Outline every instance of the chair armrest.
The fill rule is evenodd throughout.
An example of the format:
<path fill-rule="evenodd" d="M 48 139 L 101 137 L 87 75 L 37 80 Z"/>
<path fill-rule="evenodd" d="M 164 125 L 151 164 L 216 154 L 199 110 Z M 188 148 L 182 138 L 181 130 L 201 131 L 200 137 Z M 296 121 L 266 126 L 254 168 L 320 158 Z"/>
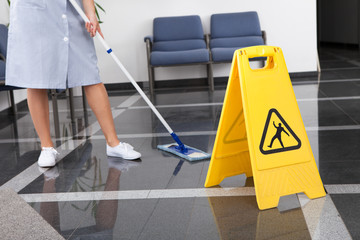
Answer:
<path fill-rule="evenodd" d="M 264 41 L 265 46 L 267 44 L 267 40 L 266 31 L 264 30 L 262 30 L 262 37 Z"/>
<path fill-rule="evenodd" d="M 150 58 L 150 54 L 152 50 L 153 37 L 151 36 L 146 36 L 144 39 L 144 40 L 146 44 L 146 48 L 148 59 Z"/>
<path fill-rule="evenodd" d="M 149 43 L 153 43 L 153 36 L 147 35 L 149 36 L 145 36 L 144 38 L 144 42 L 149 41 L 151 42 Z"/>
<path fill-rule="evenodd" d="M 206 46 L 209 50 L 210 46 L 210 36 L 212 35 L 208 34 L 205 34 L 204 37 L 206 44 Z"/>
<path fill-rule="evenodd" d="M 146 44 L 146 51 L 147 59 L 148 67 L 150 67 L 151 66 L 150 59 L 152 48 L 152 40 L 153 40 L 152 36 L 146 36 L 144 39 L 144 40 Z"/>
<path fill-rule="evenodd" d="M 212 62 L 212 54 L 210 48 L 210 42 L 211 34 L 205 34 L 204 36 L 206 44 L 206 48 L 208 49 L 209 53 L 209 61 Z"/>

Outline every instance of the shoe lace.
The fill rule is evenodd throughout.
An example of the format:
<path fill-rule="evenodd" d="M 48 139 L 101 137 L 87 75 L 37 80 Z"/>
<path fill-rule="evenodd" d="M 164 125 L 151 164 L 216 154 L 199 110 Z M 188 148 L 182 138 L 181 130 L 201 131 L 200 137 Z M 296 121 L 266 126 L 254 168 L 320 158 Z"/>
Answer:
<path fill-rule="evenodd" d="M 42 150 L 45 151 L 50 151 L 56 155 L 59 155 L 59 152 L 55 149 L 52 147 L 43 147 Z"/>
<path fill-rule="evenodd" d="M 124 147 L 125 151 L 132 150 L 133 150 L 133 148 L 130 144 L 123 142 L 121 142 L 120 145 Z"/>

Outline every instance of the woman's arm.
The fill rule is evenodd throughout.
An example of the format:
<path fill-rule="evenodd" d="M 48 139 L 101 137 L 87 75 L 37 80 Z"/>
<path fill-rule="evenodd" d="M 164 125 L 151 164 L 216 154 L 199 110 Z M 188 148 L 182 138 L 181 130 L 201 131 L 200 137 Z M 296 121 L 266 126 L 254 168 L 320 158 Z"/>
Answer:
<path fill-rule="evenodd" d="M 96 16 L 94 0 L 82 0 L 83 2 L 84 10 L 87 17 L 89 18 L 90 22 L 91 23 L 86 23 L 85 27 L 90 34 L 91 37 L 94 37 L 96 34 L 96 32 L 100 32 L 98 33 L 104 38 Z"/>

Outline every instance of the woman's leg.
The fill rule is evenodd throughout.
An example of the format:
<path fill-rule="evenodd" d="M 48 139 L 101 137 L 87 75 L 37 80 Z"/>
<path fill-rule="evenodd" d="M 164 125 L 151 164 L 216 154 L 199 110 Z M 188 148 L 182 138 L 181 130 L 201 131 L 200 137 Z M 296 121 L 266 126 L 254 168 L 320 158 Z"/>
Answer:
<path fill-rule="evenodd" d="M 27 89 L 27 100 L 30 113 L 36 131 L 40 139 L 41 143 L 41 147 L 53 147 L 53 143 L 51 139 L 50 131 L 49 108 L 48 97 L 46 89 Z"/>
<path fill-rule="evenodd" d="M 85 91 L 88 103 L 95 114 L 103 132 L 107 143 L 109 146 L 114 147 L 118 145 L 120 141 L 117 137 L 110 105 L 107 92 L 103 84 L 101 83 L 99 84 L 85 86 Z"/>

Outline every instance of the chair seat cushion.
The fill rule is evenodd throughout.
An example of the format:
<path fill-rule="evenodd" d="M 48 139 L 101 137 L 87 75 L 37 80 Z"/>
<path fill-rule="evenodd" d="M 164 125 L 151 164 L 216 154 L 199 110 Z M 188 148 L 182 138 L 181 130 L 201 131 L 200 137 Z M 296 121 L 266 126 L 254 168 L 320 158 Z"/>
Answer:
<path fill-rule="evenodd" d="M 152 51 L 175 51 L 192 50 L 197 49 L 206 48 L 206 44 L 204 40 L 200 39 L 190 39 L 188 40 L 184 40 L 166 41 L 154 42 L 152 47 Z"/>
<path fill-rule="evenodd" d="M 194 49 L 196 50 L 176 51 L 152 51 L 150 61 L 152 66 L 167 66 L 181 64 L 202 63 L 210 62 L 209 61 L 209 51 L 206 49 Z"/>
<path fill-rule="evenodd" d="M 264 41 L 262 37 L 260 36 L 246 36 L 244 37 L 237 37 L 225 38 L 221 38 L 211 39 L 210 42 L 210 48 L 240 48 L 259 45 L 264 45 Z"/>
<path fill-rule="evenodd" d="M 211 49 L 212 57 L 213 62 L 231 62 L 233 58 L 234 52 L 239 49 L 243 48 L 243 47 L 247 47 L 249 46 L 245 46 L 241 47 L 233 48 L 213 48 Z M 255 58 L 251 60 L 266 60 L 266 58 Z"/>

